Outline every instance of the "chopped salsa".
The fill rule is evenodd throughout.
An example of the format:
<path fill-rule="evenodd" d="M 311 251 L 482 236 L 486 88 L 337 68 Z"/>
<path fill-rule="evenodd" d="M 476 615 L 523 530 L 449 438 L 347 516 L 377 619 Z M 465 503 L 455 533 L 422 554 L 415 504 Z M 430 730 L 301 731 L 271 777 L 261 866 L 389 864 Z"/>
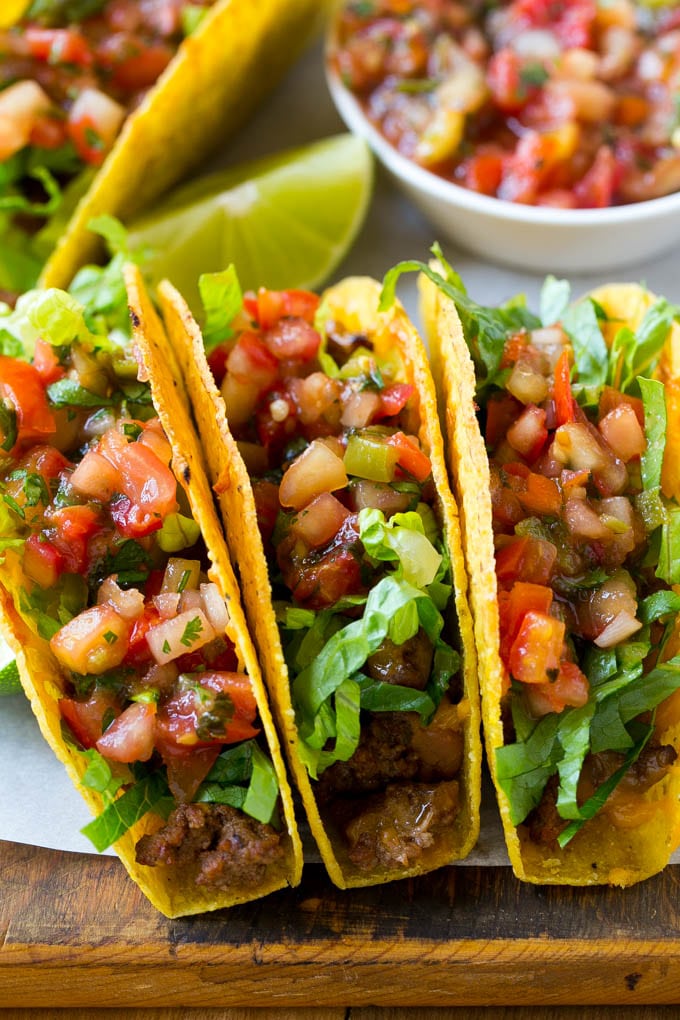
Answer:
<path fill-rule="evenodd" d="M 345 0 L 337 16 L 331 63 L 347 87 L 355 93 L 369 119 L 402 154 L 456 184 L 510 202 L 567 209 L 608 207 L 652 199 L 680 190 L 680 126 L 678 100 L 680 77 L 680 16 L 674 4 L 644 4 L 626 0 L 504 0 L 493 4 L 452 0 Z"/>
<path fill-rule="evenodd" d="M 36 292 L 21 297 L 16 310 L 0 319 L 8 347 L 33 334 L 26 347 L 34 347 L 30 361 L 18 350 L 0 357 L 0 519 L 5 563 L 0 562 L 0 580 L 15 591 L 9 579 L 20 568 L 19 610 L 40 637 L 48 641 L 59 669 L 59 708 L 65 740 L 91 761 L 83 781 L 104 794 L 109 806 L 85 830 L 100 851 L 120 837 L 131 823 L 114 794 L 122 787 L 128 802 L 140 789 L 140 814 L 151 809 L 171 819 L 163 830 L 138 840 L 137 860 L 145 865 L 190 864 L 196 884 L 251 885 L 259 881 L 266 866 L 284 853 L 277 825 L 277 784 L 271 761 L 257 739 L 261 731 L 254 692 L 231 636 L 229 611 L 220 587 L 209 578 L 210 560 L 185 493 L 172 471 L 172 451 L 153 406 L 149 385 L 140 381 L 129 337 L 118 330 L 102 335 L 80 305 L 64 292 Z"/>
<path fill-rule="evenodd" d="M 425 265 L 423 269 L 456 304 L 476 370 L 478 418 L 488 454 L 500 631 L 499 637 L 504 679 L 501 701 L 504 741 L 495 751 L 498 780 L 508 798 L 511 820 L 534 843 L 554 849 L 565 844 L 600 810 L 613 826 L 633 827 L 648 820 L 664 801 L 644 796 L 675 767 L 680 680 L 679 508 L 680 492 L 675 435 L 680 407 L 678 384 L 672 373 L 667 344 L 680 319 L 680 309 L 663 299 L 651 299 L 637 327 L 618 321 L 614 298 L 606 309 L 595 294 L 570 305 L 568 284 L 548 277 L 542 292 L 540 318 L 518 298 L 498 309 L 480 307 L 468 296 L 458 276 L 448 268 L 446 278 Z M 400 271 L 398 267 L 386 288 L 387 300 Z"/>
<path fill-rule="evenodd" d="M 459 655 L 453 646 L 451 571 L 428 449 L 422 443 L 419 393 L 398 346 L 377 334 L 353 333 L 310 292 L 261 290 L 238 299 L 228 341 L 214 346 L 209 359 L 225 401 L 228 421 L 250 474 L 289 676 L 301 753 L 326 827 L 340 835 L 352 865 L 364 871 L 414 867 L 457 818 L 466 702 L 461 696 Z"/>

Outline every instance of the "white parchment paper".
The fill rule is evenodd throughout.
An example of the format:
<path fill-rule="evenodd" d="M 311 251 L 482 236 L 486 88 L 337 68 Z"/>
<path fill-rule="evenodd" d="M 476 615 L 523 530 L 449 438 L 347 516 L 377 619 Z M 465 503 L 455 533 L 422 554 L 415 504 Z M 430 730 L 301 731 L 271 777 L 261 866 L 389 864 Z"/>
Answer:
<path fill-rule="evenodd" d="M 22 695 L 0 698 L 0 839 L 69 851 L 95 852 L 78 830 L 91 818 L 86 806 L 45 743 L 25 699 Z M 430 224 L 400 195 L 386 175 L 378 168 L 372 205 L 361 235 L 334 277 L 358 274 L 381 278 L 389 267 L 405 257 L 426 260 L 432 242 L 439 239 L 449 261 L 461 275 L 472 297 L 487 304 L 496 304 L 521 291 L 536 308 L 543 277 L 496 267 L 458 250 L 438 235 L 436 225 Z M 206 169 L 238 162 L 341 132 L 344 128 L 328 96 L 323 76 L 321 50 L 318 46 L 303 58 L 240 137 Z M 680 238 L 678 249 L 656 261 L 640 265 L 616 274 L 616 280 L 641 282 L 675 302 L 680 302 Z M 477 847 L 465 864 L 508 864 L 493 797 L 487 789 L 484 799 L 481 836 Z M 399 295 L 414 319 L 418 321 L 415 279 L 411 275 L 400 284 Z M 613 280 L 610 272 L 572 279 L 574 295 Z M 307 839 L 308 859 L 318 859 L 315 849 Z M 634 232 L 629 243 L 635 245 Z"/>

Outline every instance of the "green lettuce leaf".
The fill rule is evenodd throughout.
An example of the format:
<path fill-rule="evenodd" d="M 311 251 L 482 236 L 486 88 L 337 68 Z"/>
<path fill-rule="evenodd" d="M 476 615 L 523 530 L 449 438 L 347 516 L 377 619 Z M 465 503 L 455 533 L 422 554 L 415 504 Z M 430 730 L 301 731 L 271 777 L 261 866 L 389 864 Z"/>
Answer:
<path fill-rule="evenodd" d="M 199 278 L 199 289 L 204 311 L 204 320 L 202 330 L 206 352 L 210 353 L 213 349 L 233 335 L 231 324 L 243 307 L 243 298 L 235 267 L 231 264 L 225 271 L 202 274 Z"/>

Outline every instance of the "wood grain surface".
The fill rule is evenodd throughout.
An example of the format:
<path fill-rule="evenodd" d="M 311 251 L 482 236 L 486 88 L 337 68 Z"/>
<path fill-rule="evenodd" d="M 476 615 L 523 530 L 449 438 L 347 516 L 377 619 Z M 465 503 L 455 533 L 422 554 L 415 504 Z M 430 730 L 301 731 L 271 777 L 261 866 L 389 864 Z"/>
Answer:
<path fill-rule="evenodd" d="M 680 868 L 675 867 L 629 890 L 534 887 L 519 884 L 507 868 L 454 867 L 418 879 L 344 893 L 332 887 L 320 866 L 308 866 L 301 886 L 231 910 L 171 921 L 158 914 L 131 882 L 116 859 L 64 853 L 0 841 L 0 1004 L 6 1008 L 111 1006 L 122 1007 L 268 1007 L 313 1007 L 319 1020 L 339 1020 L 334 1007 L 367 1006 L 614 1005 L 680 1004 Z"/>

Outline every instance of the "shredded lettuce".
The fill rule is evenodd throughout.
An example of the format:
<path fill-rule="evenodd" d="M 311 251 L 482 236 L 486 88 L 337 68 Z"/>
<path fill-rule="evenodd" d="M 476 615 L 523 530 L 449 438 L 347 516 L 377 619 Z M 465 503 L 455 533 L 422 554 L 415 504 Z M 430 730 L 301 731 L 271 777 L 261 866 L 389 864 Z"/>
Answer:
<path fill-rule="evenodd" d="M 399 567 L 396 575 L 418 588 L 425 588 L 434 581 L 443 558 L 426 535 L 422 516 L 414 511 L 395 514 L 387 521 L 383 512 L 377 509 L 366 508 L 360 511 L 358 519 L 361 541 L 367 553 L 374 559 L 382 561 L 397 561 Z"/>
<path fill-rule="evenodd" d="M 155 771 L 139 780 L 119 797 L 113 800 L 106 806 L 101 814 L 80 830 L 92 843 L 98 852 L 102 852 L 118 840 L 149 811 L 158 811 L 162 803 L 167 805 L 168 797 L 167 783 L 164 775 L 159 771 Z"/>
<path fill-rule="evenodd" d="M 278 784 L 275 772 L 271 761 L 254 740 L 249 740 L 222 751 L 195 797 L 196 802 L 227 804 L 240 810 L 263 823 L 269 823 L 276 819 Z"/>
<path fill-rule="evenodd" d="M 680 596 L 671 591 L 657 591 L 639 603 L 638 617 L 644 626 L 632 639 L 610 650 L 589 646 L 581 664 L 590 682 L 590 696 L 587 705 L 549 714 L 537 721 L 526 708 L 522 684 L 513 683 L 512 707 L 515 741 L 496 750 L 497 777 L 509 800 L 512 822 L 519 825 L 540 802 L 548 779 L 558 774 L 557 810 L 570 824 L 559 839 L 562 846 L 596 813 L 649 740 L 650 727 L 639 720 L 680 687 L 680 655 L 645 672 L 652 645 L 649 625 L 658 620 L 664 627 L 664 637 L 655 634 L 654 646 L 663 651 L 680 607 Z M 605 384 L 642 398 L 645 417 L 646 450 L 640 461 L 642 492 L 633 498 L 649 534 L 648 550 L 639 566 L 669 584 L 680 584 L 680 507 L 662 496 L 660 487 L 668 423 L 663 383 L 651 378 L 674 321 L 680 321 L 680 307 L 661 299 L 648 310 L 636 331 L 622 325 L 608 350 L 601 327 L 608 316 L 595 300 L 587 299 L 570 305 L 570 285 L 548 276 L 541 291 L 541 321 L 546 327 L 559 321 L 569 337 L 575 360 L 574 394 L 582 405 L 596 405 Z M 419 262 L 400 263 L 384 277 L 381 308 L 393 302 L 397 279 L 403 271 L 423 271 L 456 305 L 477 375 L 477 400 L 483 405 L 488 386 L 505 384 L 500 364 L 506 340 L 518 325 L 507 313 L 521 314 L 528 329 L 533 327 L 520 302 L 500 309 L 479 308 L 470 301 L 458 276 L 445 262 L 437 245 L 432 250 L 444 268 L 440 274 Z M 622 767 L 585 803 L 579 806 L 576 792 L 586 755 L 609 750 L 622 754 Z M 531 533 L 529 521 L 523 521 L 516 533 Z M 593 586 L 590 580 L 577 586 Z"/>
<path fill-rule="evenodd" d="M 204 311 L 203 335 L 206 352 L 209 353 L 220 344 L 233 336 L 231 324 L 242 308 L 243 298 L 235 268 L 232 263 L 225 271 L 202 274 L 199 278 L 199 289 Z"/>

